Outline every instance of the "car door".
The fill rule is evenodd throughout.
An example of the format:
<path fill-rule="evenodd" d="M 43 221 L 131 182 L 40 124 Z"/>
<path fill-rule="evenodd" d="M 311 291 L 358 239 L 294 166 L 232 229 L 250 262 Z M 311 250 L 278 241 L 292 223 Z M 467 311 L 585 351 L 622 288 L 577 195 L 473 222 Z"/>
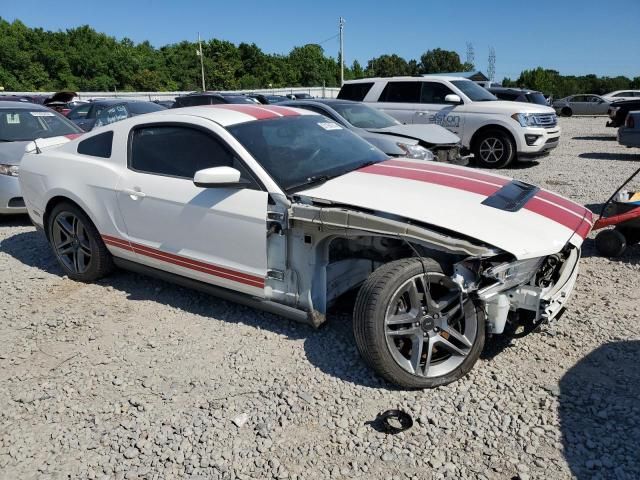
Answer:
<path fill-rule="evenodd" d="M 591 114 L 598 115 L 607 114 L 609 104 L 601 97 L 594 95 L 590 96 L 591 110 Z"/>
<path fill-rule="evenodd" d="M 414 114 L 416 107 L 420 102 L 420 97 L 421 81 L 388 81 L 380 95 L 378 103 L 373 106 L 380 109 L 395 118 L 402 123 L 407 124 L 413 123 Z"/>
<path fill-rule="evenodd" d="M 180 123 L 142 124 L 133 128 L 128 139 L 128 167 L 117 188 L 117 199 L 130 244 L 142 264 L 223 287 L 263 297 L 267 263 L 266 238 L 267 194 L 229 146 L 215 134 L 216 127 L 207 128 L 207 121 L 203 120 L 201 125 L 194 123 Z M 192 183 L 195 171 L 220 166 L 232 167 L 241 171 L 241 184 L 223 185 L 213 188 L 201 188 Z"/>
<path fill-rule="evenodd" d="M 420 105 L 414 115 L 412 123 L 425 124 L 434 123 L 446 128 L 459 136 L 462 136 L 463 121 L 463 117 L 460 113 L 455 111 L 458 106 L 445 101 L 446 95 L 455 94 L 448 86 L 439 82 L 432 82 L 426 81 L 421 83 L 421 88 Z"/>
<path fill-rule="evenodd" d="M 590 114 L 591 108 L 588 99 L 586 95 L 575 95 L 569 99 L 569 104 L 574 114 L 581 115 L 585 115 Z"/>

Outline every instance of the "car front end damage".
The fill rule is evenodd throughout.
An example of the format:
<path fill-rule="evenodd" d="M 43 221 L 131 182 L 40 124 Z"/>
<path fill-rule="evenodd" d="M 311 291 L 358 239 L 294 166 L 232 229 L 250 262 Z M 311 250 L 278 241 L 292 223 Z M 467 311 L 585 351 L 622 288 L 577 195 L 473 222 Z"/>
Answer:
<path fill-rule="evenodd" d="M 503 333 L 508 322 L 517 323 L 520 314 L 524 311 L 529 312 L 529 317 L 537 324 L 548 323 L 557 318 L 568 301 L 576 282 L 580 255 L 579 248 L 569 243 L 561 252 L 544 257 L 511 261 L 499 261 L 499 256 L 480 262 L 473 259 L 468 259 L 455 265 L 456 274 L 454 277 L 464 291 L 474 294 L 484 305 L 488 322 L 489 332 L 495 334 Z"/>
<path fill-rule="evenodd" d="M 379 212 L 363 211 L 349 207 L 319 204 L 305 197 L 301 203 L 293 203 L 286 213 L 271 216 L 279 219 L 277 228 L 272 228 L 270 234 L 269 263 L 272 273 L 267 280 L 268 298 L 308 312 L 308 323 L 317 327 L 325 321 L 327 311 L 338 297 L 350 290 L 357 288 L 377 269 L 388 262 L 407 257 L 436 259 L 450 279 L 458 285 L 461 293 L 473 298 L 486 314 L 488 334 L 502 334 L 508 323 L 516 324 L 522 315 L 542 325 L 556 319 L 569 299 L 577 278 L 580 253 L 579 245 L 569 242 L 559 253 L 521 260 L 500 249 L 454 233 Z M 283 258 L 277 252 L 288 250 L 287 264 L 277 261 Z"/>

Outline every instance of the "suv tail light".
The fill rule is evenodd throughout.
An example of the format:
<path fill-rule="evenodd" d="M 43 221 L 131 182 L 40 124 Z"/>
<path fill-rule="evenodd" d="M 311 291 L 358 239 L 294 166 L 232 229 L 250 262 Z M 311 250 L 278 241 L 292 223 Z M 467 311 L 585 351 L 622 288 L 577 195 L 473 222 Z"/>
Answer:
<path fill-rule="evenodd" d="M 635 129 L 635 122 L 634 117 L 630 114 L 628 114 L 625 123 L 625 127 L 633 129 L 634 127 Z"/>

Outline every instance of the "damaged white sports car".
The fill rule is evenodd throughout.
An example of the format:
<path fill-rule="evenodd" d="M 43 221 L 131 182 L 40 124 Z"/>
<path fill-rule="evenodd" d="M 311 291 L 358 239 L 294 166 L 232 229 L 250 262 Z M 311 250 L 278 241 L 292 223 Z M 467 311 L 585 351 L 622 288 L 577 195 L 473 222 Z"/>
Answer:
<path fill-rule="evenodd" d="M 35 225 L 43 229 L 64 272 L 72 279 L 93 282 L 117 266 L 144 272 L 318 326 L 324 322 L 328 307 L 343 293 L 359 288 L 353 321 L 356 344 L 366 362 L 388 381 L 409 388 L 433 387 L 456 380 L 470 370 L 478 358 L 488 333 L 500 333 L 524 311 L 541 321 L 554 319 L 568 300 L 576 280 L 581 243 L 592 227 L 591 211 L 548 191 L 510 179 L 465 168 L 417 160 L 393 159 L 336 123 L 309 111 L 277 106 L 217 105 L 164 111 L 136 117 L 96 130 L 77 139 L 42 139 L 31 144 L 21 163 L 20 179 L 29 214 Z"/>

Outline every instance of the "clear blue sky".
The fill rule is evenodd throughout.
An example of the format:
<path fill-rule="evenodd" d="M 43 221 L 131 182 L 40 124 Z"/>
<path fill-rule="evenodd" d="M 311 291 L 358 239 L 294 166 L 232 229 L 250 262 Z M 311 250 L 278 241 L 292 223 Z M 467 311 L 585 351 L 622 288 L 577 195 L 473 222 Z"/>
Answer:
<path fill-rule="evenodd" d="M 365 66 L 368 59 L 386 53 L 396 53 L 407 59 L 418 58 L 422 52 L 435 47 L 458 51 L 464 61 L 467 41 L 475 46 L 476 67 L 486 72 L 489 45 L 496 50 L 496 78 L 516 77 L 521 70 L 538 66 L 556 69 L 564 74 L 626 75 L 632 77 L 640 75 L 640 0 L 547 0 L 525 1 L 512 0 L 404 1 L 325 0 L 316 2 L 283 0 L 264 2 L 252 0 L 221 1 L 209 0 L 113 0 L 96 2 L 92 0 L 0 0 L 0 16 L 9 21 L 19 19 L 29 26 L 58 30 L 88 24 L 97 30 L 119 38 L 128 37 L 137 42 L 148 40 L 155 46 L 196 38 L 198 30 L 206 38 L 218 38 L 235 42 L 254 42 L 267 53 L 287 53 L 293 46 L 320 42 L 336 34 L 339 15 L 346 17 L 345 38 L 345 60 L 350 64 L 355 58 Z M 328 55 L 337 56 L 338 38 L 322 43 Z"/>

